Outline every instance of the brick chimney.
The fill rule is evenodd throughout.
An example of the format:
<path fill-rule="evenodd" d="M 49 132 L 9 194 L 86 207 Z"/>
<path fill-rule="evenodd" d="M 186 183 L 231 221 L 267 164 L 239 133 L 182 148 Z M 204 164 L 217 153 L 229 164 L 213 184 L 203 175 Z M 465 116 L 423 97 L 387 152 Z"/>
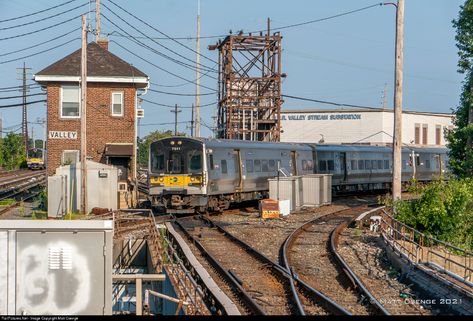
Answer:
<path fill-rule="evenodd" d="M 108 51 L 108 46 L 109 42 L 108 39 L 104 38 L 101 38 L 97 40 L 97 44 L 103 49 Z"/>

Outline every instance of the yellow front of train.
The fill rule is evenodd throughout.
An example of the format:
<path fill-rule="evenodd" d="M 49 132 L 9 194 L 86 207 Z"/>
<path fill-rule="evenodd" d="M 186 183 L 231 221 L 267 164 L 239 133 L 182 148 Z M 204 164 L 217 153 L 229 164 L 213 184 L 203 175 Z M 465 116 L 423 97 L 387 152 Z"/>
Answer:
<path fill-rule="evenodd" d="M 28 150 L 27 165 L 29 169 L 43 169 L 45 168 L 43 150 L 38 148 L 33 148 Z"/>
<path fill-rule="evenodd" d="M 202 141 L 196 139 L 177 136 L 163 139 L 154 142 L 150 145 L 149 154 L 148 175 L 149 193 L 154 206 L 162 206 L 168 209 L 175 209 L 182 210 L 206 205 L 206 198 L 201 196 L 205 194 L 205 169 L 203 145 Z"/>

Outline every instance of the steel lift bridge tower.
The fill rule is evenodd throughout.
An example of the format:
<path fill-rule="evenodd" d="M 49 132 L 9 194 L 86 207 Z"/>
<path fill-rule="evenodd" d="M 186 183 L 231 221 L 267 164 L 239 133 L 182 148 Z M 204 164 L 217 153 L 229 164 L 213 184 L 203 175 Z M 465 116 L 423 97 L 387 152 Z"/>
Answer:
<path fill-rule="evenodd" d="M 246 34 L 228 35 L 223 41 L 219 41 L 216 45 L 209 45 L 209 51 L 218 49 L 219 53 L 218 97 L 217 138 L 249 140 L 254 141 L 280 141 L 281 81 L 281 36 L 279 32 L 270 34 L 270 21 L 268 17 L 268 28 L 266 36 L 261 31 L 258 35 Z"/>

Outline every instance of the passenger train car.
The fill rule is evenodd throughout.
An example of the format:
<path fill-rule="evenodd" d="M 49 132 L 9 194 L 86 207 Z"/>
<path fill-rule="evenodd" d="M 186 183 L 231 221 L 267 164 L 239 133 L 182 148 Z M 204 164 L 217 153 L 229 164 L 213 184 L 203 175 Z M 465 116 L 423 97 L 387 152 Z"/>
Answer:
<path fill-rule="evenodd" d="M 148 174 L 149 196 L 152 205 L 166 208 L 168 212 L 180 213 L 206 210 L 221 211 L 229 207 L 230 203 L 263 198 L 268 196 L 268 179 L 280 175 L 292 176 L 319 173 L 333 174 L 332 183 L 334 192 L 388 189 L 391 183 L 392 171 L 392 149 L 387 147 L 363 146 L 258 142 L 180 137 L 172 137 L 155 141 L 150 145 Z M 445 171 L 447 148 L 404 148 L 402 154 L 402 179 L 405 183 L 415 176 L 418 181 L 430 181 L 432 177 L 442 175 Z"/>
<path fill-rule="evenodd" d="M 46 150 L 44 150 L 40 148 L 30 148 L 29 150 L 28 148 L 27 161 L 27 165 L 29 169 L 45 169 L 46 167 Z"/>

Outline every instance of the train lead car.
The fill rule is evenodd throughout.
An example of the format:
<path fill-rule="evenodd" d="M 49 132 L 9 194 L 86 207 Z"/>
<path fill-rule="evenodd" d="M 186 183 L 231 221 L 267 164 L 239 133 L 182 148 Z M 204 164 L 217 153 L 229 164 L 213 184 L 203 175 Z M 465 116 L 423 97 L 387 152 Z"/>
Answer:
<path fill-rule="evenodd" d="M 293 176 L 317 173 L 333 173 L 332 184 L 334 192 L 376 190 L 386 189 L 390 188 L 392 173 L 392 149 L 388 147 L 371 146 L 307 144 L 260 142 L 181 137 L 177 136 L 155 141 L 150 145 L 148 173 L 149 197 L 153 206 L 166 208 L 167 212 L 175 213 L 204 212 L 208 210 L 215 211 L 222 211 L 228 208 L 231 203 L 264 198 L 268 196 L 268 179 L 278 175 L 278 171 Z M 403 148 L 402 159 L 402 180 L 407 183 L 414 175 L 418 181 L 430 181 L 433 177 L 445 174 L 446 148 Z"/>

